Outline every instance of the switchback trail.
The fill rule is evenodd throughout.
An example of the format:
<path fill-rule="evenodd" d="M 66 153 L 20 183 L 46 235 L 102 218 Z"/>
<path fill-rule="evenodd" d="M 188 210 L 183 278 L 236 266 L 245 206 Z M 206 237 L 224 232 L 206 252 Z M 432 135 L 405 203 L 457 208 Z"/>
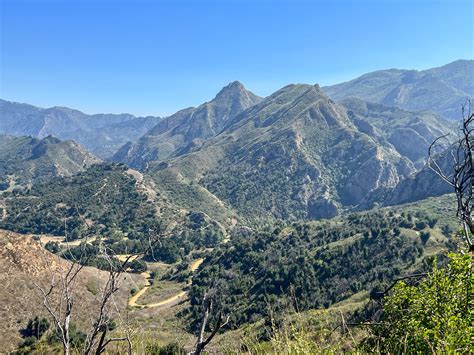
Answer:
<path fill-rule="evenodd" d="M 151 285 L 150 279 L 150 275 L 147 271 L 140 274 L 146 278 L 146 285 L 129 299 L 128 305 L 131 307 L 144 308 L 152 308 L 164 306 L 172 303 L 186 296 L 188 291 L 182 291 L 162 301 L 154 303 L 144 304 L 138 304 L 137 302 L 140 297 L 149 289 Z M 202 263 L 204 259 L 200 258 L 192 262 L 189 267 L 190 271 L 194 272 Z M 193 283 L 191 281 L 189 284 Z"/>

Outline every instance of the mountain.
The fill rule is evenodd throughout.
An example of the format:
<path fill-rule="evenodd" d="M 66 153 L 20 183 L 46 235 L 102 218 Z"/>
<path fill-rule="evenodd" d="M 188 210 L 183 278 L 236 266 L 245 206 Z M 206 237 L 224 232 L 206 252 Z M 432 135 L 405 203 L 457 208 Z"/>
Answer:
<path fill-rule="evenodd" d="M 367 102 L 356 98 L 347 98 L 339 101 L 342 105 L 348 109 L 348 114 L 358 129 L 374 138 L 381 137 L 388 142 L 402 155 L 408 158 L 414 163 L 416 167 L 421 168 L 426 160 L 428 149 L 431 143 L 437 138 L 443 135 L 448 135 L 453 139 L 455 136 L 455 127 L 454 123 L 445 120 L 431 111 L 409 111 L 400 109 L 396 107 Z M 444 148 L 447 148 L 449 144 L 445 143 Z"/>
<path fill-rule="evenodd" d="M 157 184 L 169 180 L 171 174 L 205 188 L 224 206 L 235 210 L 241 216 L 250 220 L 272 218 L 295 219 L 307 218 L 312 219 L 333 217 L 344 208 L 368 202 L 365 198 L 375 189 L 392 187 L 414 171 L 413 164 L 380 137 L 372 137 L 358 128 L 352 121 L 344 107 L 328 98 L 318 86 L 298 84 L 286 86 L 228 121 L 221 133 L 205 142 L 199 150 L 170 160 L 165 163 L 155 162 L 150 164 L 149 171 L 154 173 Z"/>
<path fill-rule="evenodd" d="M 128 114 L 104 114 L 88 115 L 73 109 L 62 107 L 54 107 L 46 109 L 40 108 L 30 105 L 0 100 L 0 134 L 6 134 L 18 136 L 32 136 L 40 138 L 52 135 L 64 140 L 74 140 L 99 157 L 106 158 L 110 156 L 120 147 L 128 141 L 134 141 L 143 135 L 159 121 L 159 117 L 138 117 Z"/>
<path fill-rule="evenodd" d="M 200 147 L 204 141 L 217 135 L 229 121 L 244 110 L 261 101 L 261 98 L 250 92 L 240 82 L 235 81 L 223 88 L 214 99 L 195 108 L 187 108 L 161 120 L 157 125 L 135 143 L 129 143 L 122 147 L 114 156 L 112 160 L 118 162 L 122 162 L 132 167 L 141 169 L 145 168 L 150 161 L 163 160 L 175 156 L 184 154 Z"/>
<path fill-rule="evenodd" d="M 356 97 L 368 101 L 410 110 L 431 110 L 446 118 L 457 120 L 461 118 L 461 105 L 465 103 L 466 99 L 474 95 L 474 60 L 459 60 L 452 63 L 436 68 L 421 71 L 393 69 L 376 71 L 366 74 L 347 82 L 322 88 L 333 99 L 338 100 L 349 97 Z"/>
<path fill-rule="evenodd" d="M 42 139 L 30 137 L 17 137 L 0 135 L 0 178 L 1 190 L 6 189 L 11 186 L 29 184 L 33 182 L 44 181 L 55 176 L 69 176 L 84 170 L 91 165 L 101 161 L 73 141 L 62 141 L 49 135 Z"/>

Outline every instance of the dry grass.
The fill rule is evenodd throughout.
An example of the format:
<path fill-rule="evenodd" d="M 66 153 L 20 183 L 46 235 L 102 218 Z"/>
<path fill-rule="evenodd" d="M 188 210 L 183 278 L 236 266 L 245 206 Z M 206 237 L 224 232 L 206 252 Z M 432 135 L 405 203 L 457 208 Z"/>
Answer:
<path fill-rule="evenodd" d="M 0 350 L 7 352 L 13 350 L 20 340 L 19 330 L 26 325 L 27 320 L 37 315 L 47 316 L 42 304 L 42 299 L 35 284 L 45 288 L 50 285 L 53 275 L 57 280 L 59 273 L 68 268 L 70 263 L 47 251 L 43 248 L 40 242 L 33 240 L 32 236 L 27 236 L 5 231 L 0 231 L 0 282 L 2 286 L 0 290 L 0 318 L 2 322 L 0 329 Z M 82 329 L 87 329 L 91 323 L 92 317 L 98 305 L 98 297 L 93 293 L 98 293 L 107 278 L 107 273 L 94 268 L 86 267 L 78 275 L 75 291 L 75 309 L 73 313 L 73 318 Z M 114 317 L 120 322 L 126 309 L 128 294 L 132 284 L 136 281 L 136 275 L 125 274 L 122 287 L 114 298 Z"/>

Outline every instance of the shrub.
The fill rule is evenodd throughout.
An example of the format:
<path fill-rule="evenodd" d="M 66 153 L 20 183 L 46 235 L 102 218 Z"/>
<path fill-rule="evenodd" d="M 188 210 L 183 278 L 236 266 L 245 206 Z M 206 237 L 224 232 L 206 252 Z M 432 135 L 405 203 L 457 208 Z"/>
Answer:
<path fill-rule="evenodd" d="M 392 294 L 385 298 L 382 321 L 380 325 L 374 327 L 373 336 L 364 343 L 365 350 L 372 351 L 376 349 L 382 353 L 469 353 L 472 348 L 471 338 L 474 333 L 474 302 L 472 298 L 473 284 L 473 277 L 472 273 L 473 263 L 471 254 L 450 254 L 450 261 L 446 269 L 440 269 L 434 266 L 432 272 L 418 285 L 413 286 L 402 282 L 395 286 Z"/>
<path fill-rule="evenodd" d="M 158 345 L 160 344 L 155 343 L 147 345 L 145 352 L 149 355 L 182 355 L 186 354 L 186 353 L 184 349 L 181 345 L 176 342 L 163 346 Z"/>
<path fill-rule="evenodd" d="M 26 339 L 32 337 L 36 339 L 40 339 L 49 328 L 50 324 L 48 320 L 45 318 L 40 318 L 37 316 L 33 317 L 35 318 L 29 319 L 29 320 L 26 327 L 25 328 L 20 330 L 21 336 Z"/>

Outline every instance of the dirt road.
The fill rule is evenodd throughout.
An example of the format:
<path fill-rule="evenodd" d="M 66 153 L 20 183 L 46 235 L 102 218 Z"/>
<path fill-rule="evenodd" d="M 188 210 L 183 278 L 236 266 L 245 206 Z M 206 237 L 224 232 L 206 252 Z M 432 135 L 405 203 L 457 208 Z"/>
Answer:
<path fill-rule="evenodd" d="M 150 280 L 150 275 L 147 271 L 141 274 L 141 275 L 146 278 L 146 285 L 129 299 L 128 305 L 131 307 L 144 308 L 152 308 L 164 306 L 171 304 L 178 300 L 185 297 L 187 295 L 187 291 L 182 291 L 162 301 L 154 303 L 144 304 L 138 304 L 137 302 L 140 297 L 149 289 L 151 285 Z M 194 261 L 189 265 L 189 270 L 193 272 L 201 265 L 204 259 L 201 258 Z M 191 281 L 189 285 L 193 282 Z"/>

